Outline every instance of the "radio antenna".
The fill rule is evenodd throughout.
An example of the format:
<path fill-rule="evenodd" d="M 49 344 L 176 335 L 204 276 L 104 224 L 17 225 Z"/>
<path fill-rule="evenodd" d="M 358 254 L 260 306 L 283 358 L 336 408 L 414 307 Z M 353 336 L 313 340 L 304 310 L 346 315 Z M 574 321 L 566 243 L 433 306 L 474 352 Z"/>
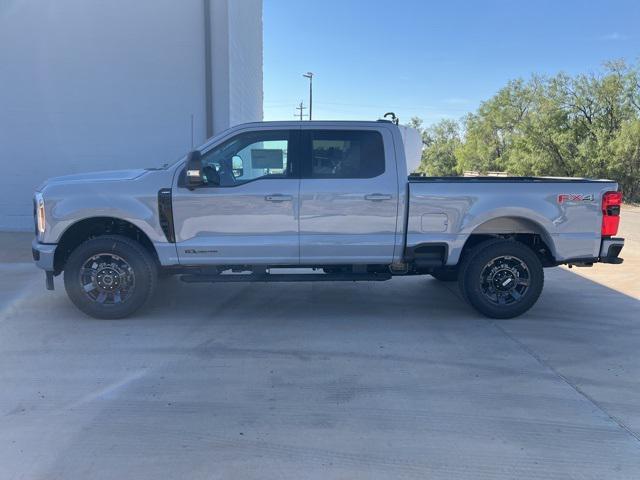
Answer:
<path fill-rule="evenodd" d="M 390 117 L 393 124 L 397 125 L 399 124 L 399 120 L 396 116 L 394 112 L 386 112 L 383 117 L 385 118 Z"/>

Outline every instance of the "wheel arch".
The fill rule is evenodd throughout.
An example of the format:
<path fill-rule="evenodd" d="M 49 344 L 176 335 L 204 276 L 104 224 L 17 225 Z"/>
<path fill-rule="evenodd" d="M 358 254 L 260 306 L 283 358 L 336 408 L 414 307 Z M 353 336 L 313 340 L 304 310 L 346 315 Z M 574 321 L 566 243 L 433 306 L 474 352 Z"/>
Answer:
<path fill-rule="evenodd" d="M 460 251 L 460 258 L 462 258 L 467 251 L 483 241 L 493 238 L 511 238 L 528 246 L 542 259 L 543 265 L 548 266 L 554 265 L 556 260 L 556 248 L 552 237 L 544 226 L 535 220 L 515 215 L 506 215 L 491 218 L 475 226 L 466 239 Z"/>
<path fill-rule="evenodd" d="M 149 237 L 141 228 L 130 222 L 121 218 L 106 216 L 97 216 L 82 219 L 68 226 L 59 238 L 54 258 L 54 273 L 58 274 L 63 271 L 67 260 L 72 251 L 85 241 L 89 239 L 107 235 L 121 235 L 137 242 L 146 250 L 149 252 L 158 264 L 160 263 L 158 253 L 153 243 Z"/>

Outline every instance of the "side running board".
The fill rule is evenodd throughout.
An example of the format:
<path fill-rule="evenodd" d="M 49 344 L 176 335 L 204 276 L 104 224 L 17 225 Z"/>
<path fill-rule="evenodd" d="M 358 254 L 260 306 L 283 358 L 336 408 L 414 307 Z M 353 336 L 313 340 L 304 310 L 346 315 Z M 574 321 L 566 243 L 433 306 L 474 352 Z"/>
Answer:
<path fill-rule="evenodd" d="M 183 282 L 190 283 L 207 283 L 211 282 L 215 283 L 230 282 L 296 282 L 339 281 L 384 281 L 392 279 L 392 275 L 388 273 L 350 273 L 328 274 L 275 274 L 266 273 L 262 274 L 187 274 L 180 277 Z"/>

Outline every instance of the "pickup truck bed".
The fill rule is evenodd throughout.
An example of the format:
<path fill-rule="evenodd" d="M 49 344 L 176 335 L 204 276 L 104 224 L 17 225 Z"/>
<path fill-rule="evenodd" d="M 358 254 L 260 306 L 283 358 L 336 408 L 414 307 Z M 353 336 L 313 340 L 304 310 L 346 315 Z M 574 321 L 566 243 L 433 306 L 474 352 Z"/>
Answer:
<path fill-rule="evenodd" d="M 557 263 L 568 263 L 573 259 L 596 258 L 600 256 L 602 215 L 599 201 L 607 191 L 618 190 L 615 182 L 603 180 L 527 177 L 424 177 L 410 176 L 409 181 L 409 205 L 407 231 L 407 247 L 411 249 L 423 244 L 440 243 L 447 245 L 447 256 L 444 263 L 450 266 L 457 264 L 465 244 L 472 235 L 522 234 L 537 235 L 545 243 L 551 258 Z"/>

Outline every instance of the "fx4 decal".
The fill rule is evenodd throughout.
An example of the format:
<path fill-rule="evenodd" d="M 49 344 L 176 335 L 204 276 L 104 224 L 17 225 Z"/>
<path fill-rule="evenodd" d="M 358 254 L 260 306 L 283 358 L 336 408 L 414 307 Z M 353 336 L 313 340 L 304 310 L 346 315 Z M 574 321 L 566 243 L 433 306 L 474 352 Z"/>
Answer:
<path fill-rule="evenodd" d="M 593 194 L 585 194 L 587 195 L 579 194 L 558 194 L 557 200 L 559 204 L 568 203 L 592 202 L 593 202 L 595 198 Z"/>

